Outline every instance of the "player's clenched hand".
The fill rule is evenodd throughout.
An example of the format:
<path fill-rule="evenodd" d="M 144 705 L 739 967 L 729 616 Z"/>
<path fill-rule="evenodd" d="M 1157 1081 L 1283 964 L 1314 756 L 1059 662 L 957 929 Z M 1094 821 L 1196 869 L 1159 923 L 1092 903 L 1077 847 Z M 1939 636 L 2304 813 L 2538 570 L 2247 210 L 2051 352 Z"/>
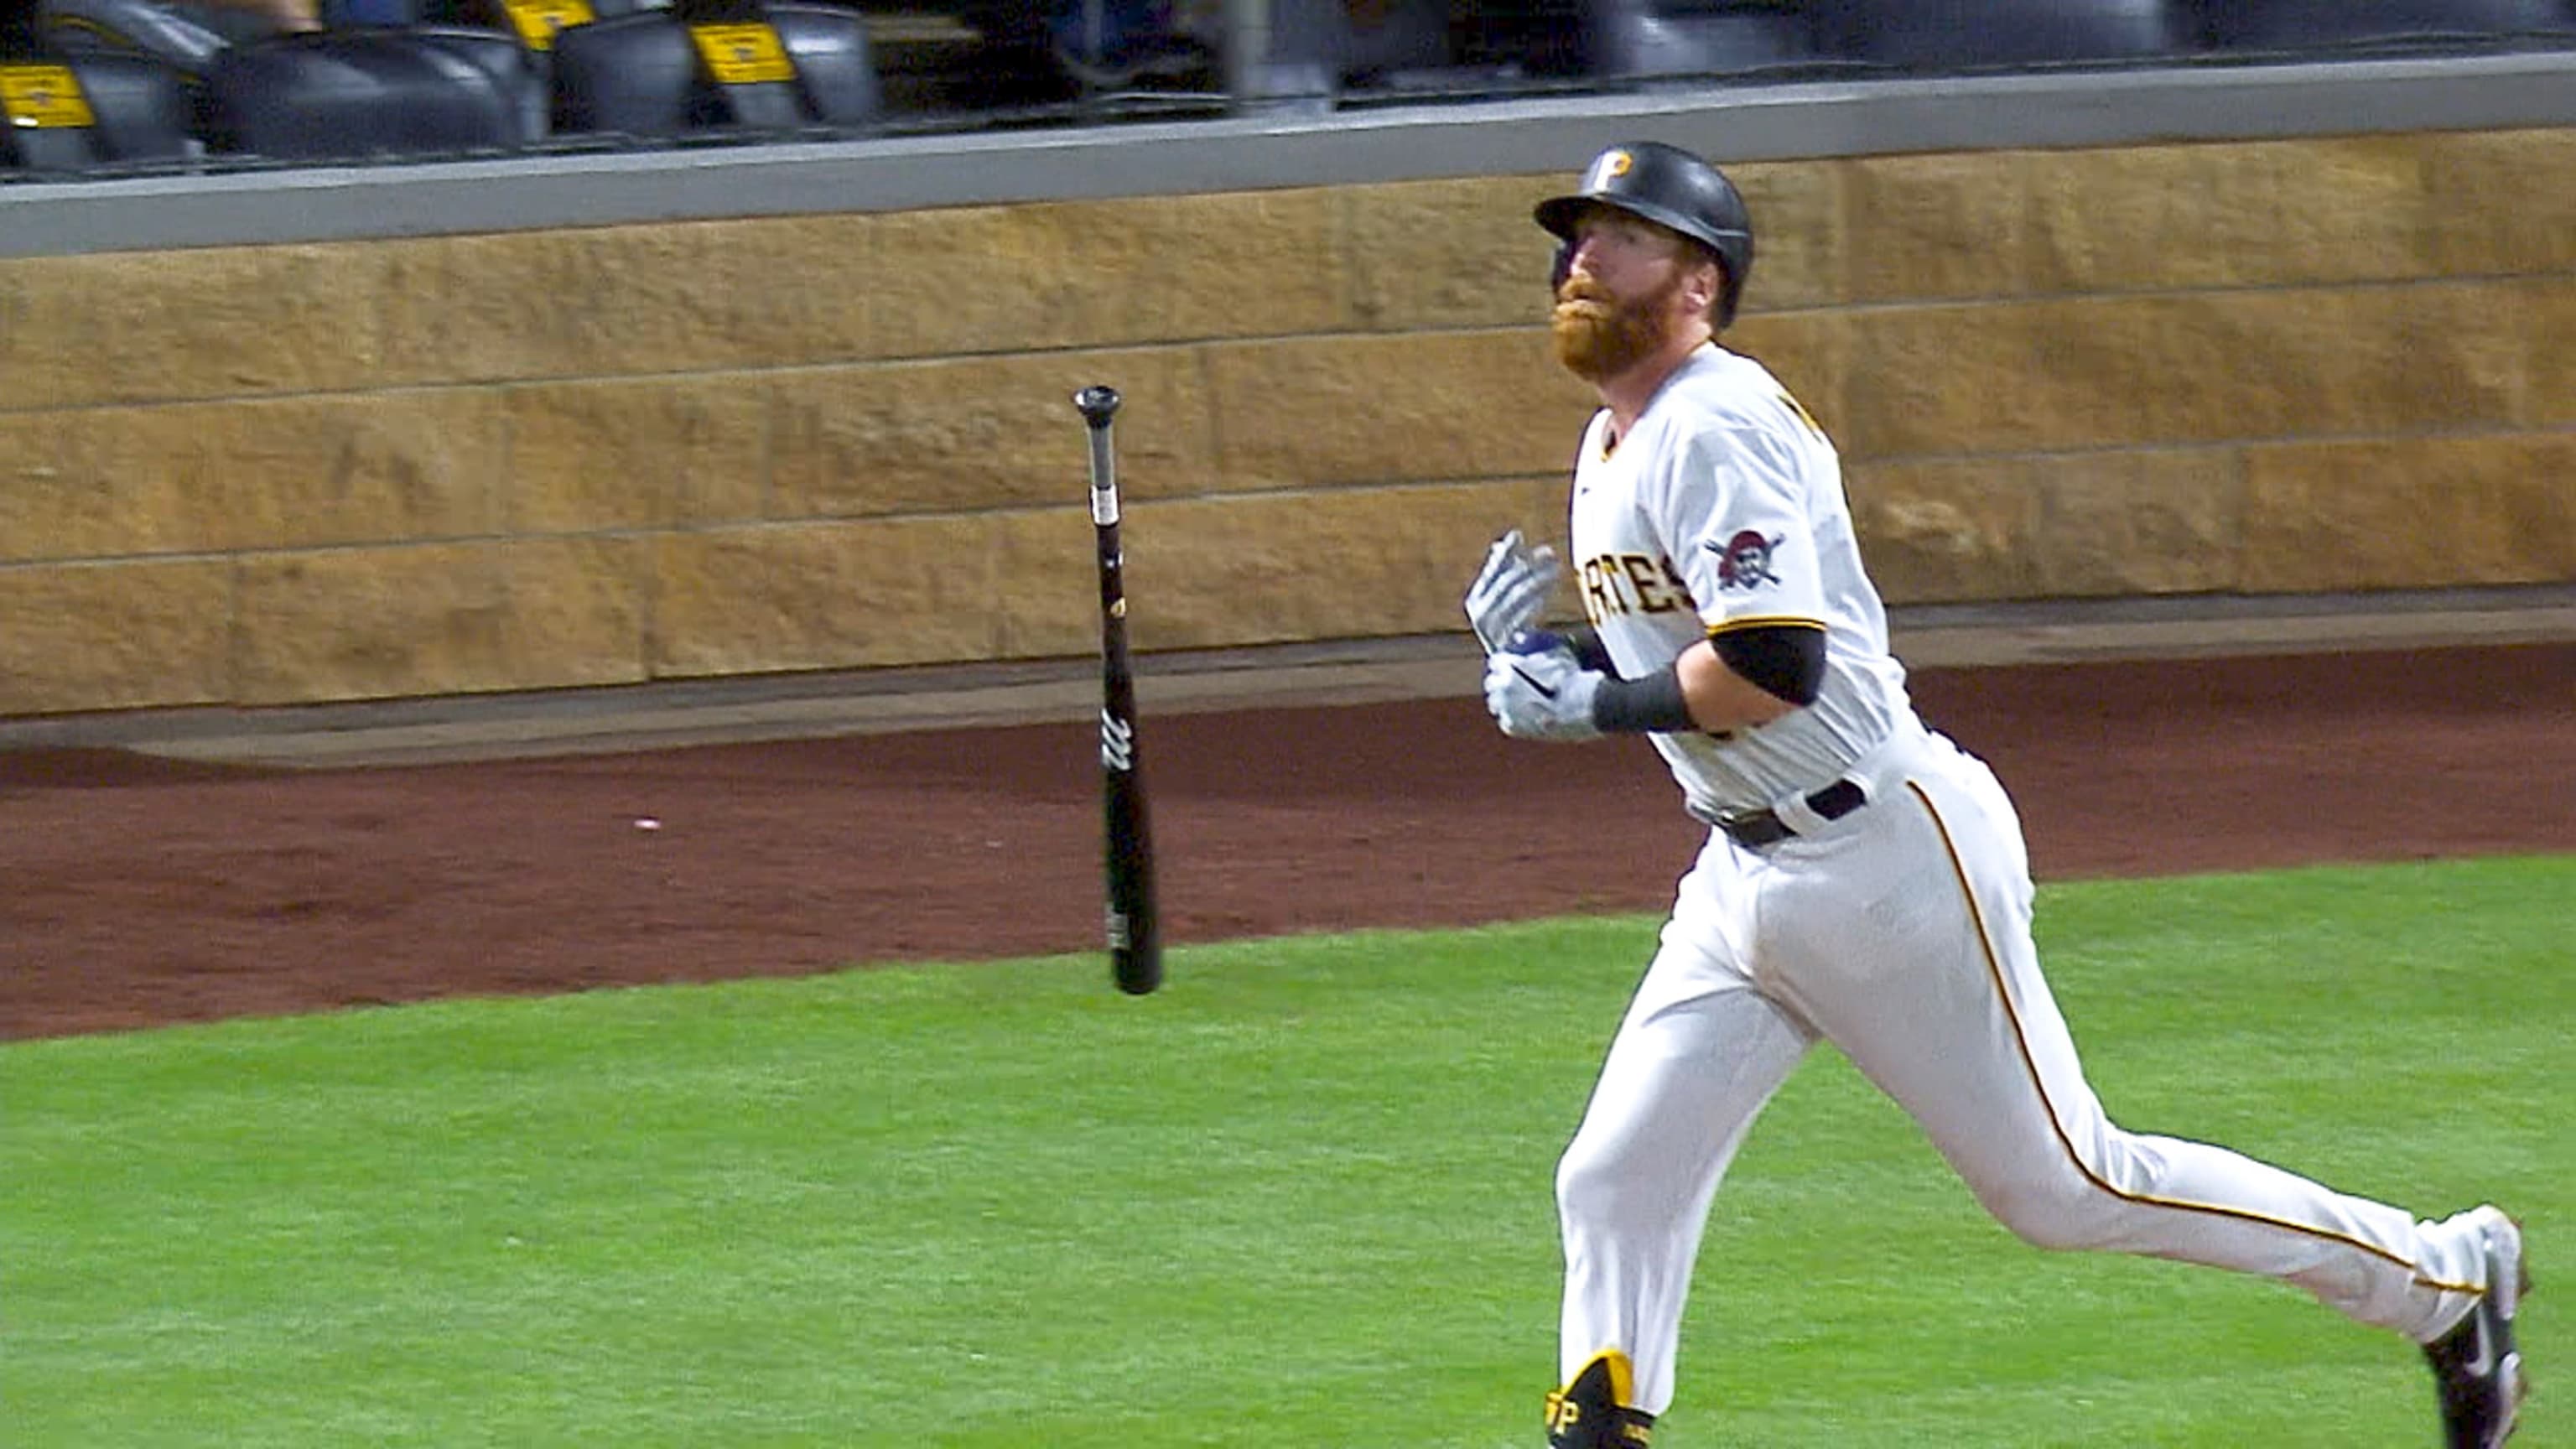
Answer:
<path fill-rule="evenodd" d="M 1483 687 L 1488 708 L 1504 732 L 1513 738 L 1555 741 L 1577 741 L 1596 737 L 1600 732 L 1593 720 L 1593 702 L 1605 676 L 1583 669 L 1562 637 L 1525 633 L 1509 641 L 1509 646 L 1490 655 Z"/>
<path fill-rule="evenodd" d="M 1535 622 L 1562 570 L 1552 547 L 1529 548 L 1517 529 L 1507 532 L 1491 546 L 1482 569 L 1465 594 L 1464 610 L 1489 657 L 1504 648 L 1513 635 Z"/>

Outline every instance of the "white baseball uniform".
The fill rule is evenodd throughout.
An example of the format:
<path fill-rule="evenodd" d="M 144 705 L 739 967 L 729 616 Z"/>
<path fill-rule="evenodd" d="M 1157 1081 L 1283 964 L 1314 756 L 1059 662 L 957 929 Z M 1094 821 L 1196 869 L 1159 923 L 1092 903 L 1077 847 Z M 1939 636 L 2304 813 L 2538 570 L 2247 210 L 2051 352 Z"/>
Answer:
<path fill-rule="evenodd" d="M 1762 622 L 1824 627 L 1828 657 L 1818 699 L 1774 722 L 1733 733 L 1653 735 L 1695 815 L 1768 806 L 1795 834 L 1757 851 L 1715 829 L 1687 875 L 1556 1177 L 1566 1270 L 1561 1327 L 1561 1376 L 1611 1350 L 1632 1362 L 1637 1409 L 1660 1415 L 1671 1401 L 1679 1324 L 1710 1201 L 1749 1124 L 1814 1042 L 1826 1039 L 1913 1116 L 1989 1212 L 2042 1248 L 2125 1250 L 2292 1281 L 2348 1316 L 2426 1341 L 2468 1310 L 2485 1272 L 2474 1233 L 2348 1196 L 2215 1146 L 2124 1132 L 2103 1114 L 2043 978 L 2031 938 L 2032 888 L 2020 825 L 2005 792 L 1983 764 L 1919 723 L 1887 645 L 1884 612 L 1860 561 L 1835 450 L 1808 414 L 1761 364 L 1709 344 L 1689 356 L 1615 445 L 1606 409 L 1586 430 L 1571 497 L 1571 558 L 1587 612 L 1622 677 L 1658 671 L 1697 640 Z M 1859 785 L 1867 803 L 1827 820 L 1807 799 L 1838 780 Z"/>

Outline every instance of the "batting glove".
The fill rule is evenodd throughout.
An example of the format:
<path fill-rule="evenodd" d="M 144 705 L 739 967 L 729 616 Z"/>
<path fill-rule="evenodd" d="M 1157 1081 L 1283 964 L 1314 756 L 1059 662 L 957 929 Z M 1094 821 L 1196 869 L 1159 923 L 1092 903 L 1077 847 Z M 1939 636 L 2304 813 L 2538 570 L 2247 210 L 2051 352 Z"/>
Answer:
<path fill-rule="evenodd" d="M 1507 642 L 1510 646 L 1489 656 L 1483 687 L 1488 708 L 1506 735 L 1519 739 L 1571 742 L 1596 738 L 1601 732 L 1593 720 L 1593 703 L 1606 676 L 1582 668 L 1561 636 L 1524 633 Z"/>
<path fill-rule="evenodd" d="M 1536 621 L 1563 569 L 1551 547 L 1528 548 L 1520 532 L 1514 529 L 1492 544 L 1482 569 L 1465 594 L 1464 610 L 1489 657 L 1505 648 L 1511 637 Z"/>

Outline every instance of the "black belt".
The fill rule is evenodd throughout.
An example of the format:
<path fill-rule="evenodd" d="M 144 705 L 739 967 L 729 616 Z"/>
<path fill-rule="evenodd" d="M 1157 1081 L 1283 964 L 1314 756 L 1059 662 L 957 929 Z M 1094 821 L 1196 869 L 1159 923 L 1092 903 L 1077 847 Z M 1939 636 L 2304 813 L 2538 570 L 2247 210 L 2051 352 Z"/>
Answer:
<path fill-rule="evenodd" d="M 1762 849 L 1797 834 L 1772 808 L 1721 811 L 1711 823 L 1738 845 L 1748 849 Z M 1846 778 L 1805 797 L 1805 805 L 1820 818 L 1829 821 L 1848 815 L 1867 803 L 1868 793 L 1857 783 Z"/>

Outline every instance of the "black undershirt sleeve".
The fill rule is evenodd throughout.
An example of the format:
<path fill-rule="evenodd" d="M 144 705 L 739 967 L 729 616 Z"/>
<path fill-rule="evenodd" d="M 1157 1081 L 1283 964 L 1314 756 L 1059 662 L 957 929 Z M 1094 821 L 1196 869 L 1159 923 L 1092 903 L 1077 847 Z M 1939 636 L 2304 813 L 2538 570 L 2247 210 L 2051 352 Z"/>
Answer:
<path fill-rule="evenodd" d="M 1800 623 L 1752 625 L 1712 634 L 1710 643 L 1730 671 L 1789 704 L 1804 706 L 1815 702 L 1823 676 L 1826 657 L 1826 632 L 1821 626 Z"/>
<path fill-rule="evenodd" d="M 1709 643 L 1730 671 L 1789 704 L 1803 706 L 1814 703 L 1825 665 L 1825 630 L 1809 624 L 1765 624 L 1729 629 L 1711 636 Z M 1593 714 L 1594 725 L 1608 733 L 1671 733 L 1694 729 L 1676 667 L 1670 665 L 1636 680 L 1618 678 L 1595 629 L 1581 625 L 1566 633 L 1567 644 L 1583 667 L 1610 676 L 1595 695 Z"/>
<path fill-rule="evenodd" d="M 1626 680 L 1613 677 L 1605 681 L 1593 698 L 1592 721 L 1604 733 L 1676 733 L 1695 729 L 1675 666 L 1669 664 L 1640 679 Z"/>

